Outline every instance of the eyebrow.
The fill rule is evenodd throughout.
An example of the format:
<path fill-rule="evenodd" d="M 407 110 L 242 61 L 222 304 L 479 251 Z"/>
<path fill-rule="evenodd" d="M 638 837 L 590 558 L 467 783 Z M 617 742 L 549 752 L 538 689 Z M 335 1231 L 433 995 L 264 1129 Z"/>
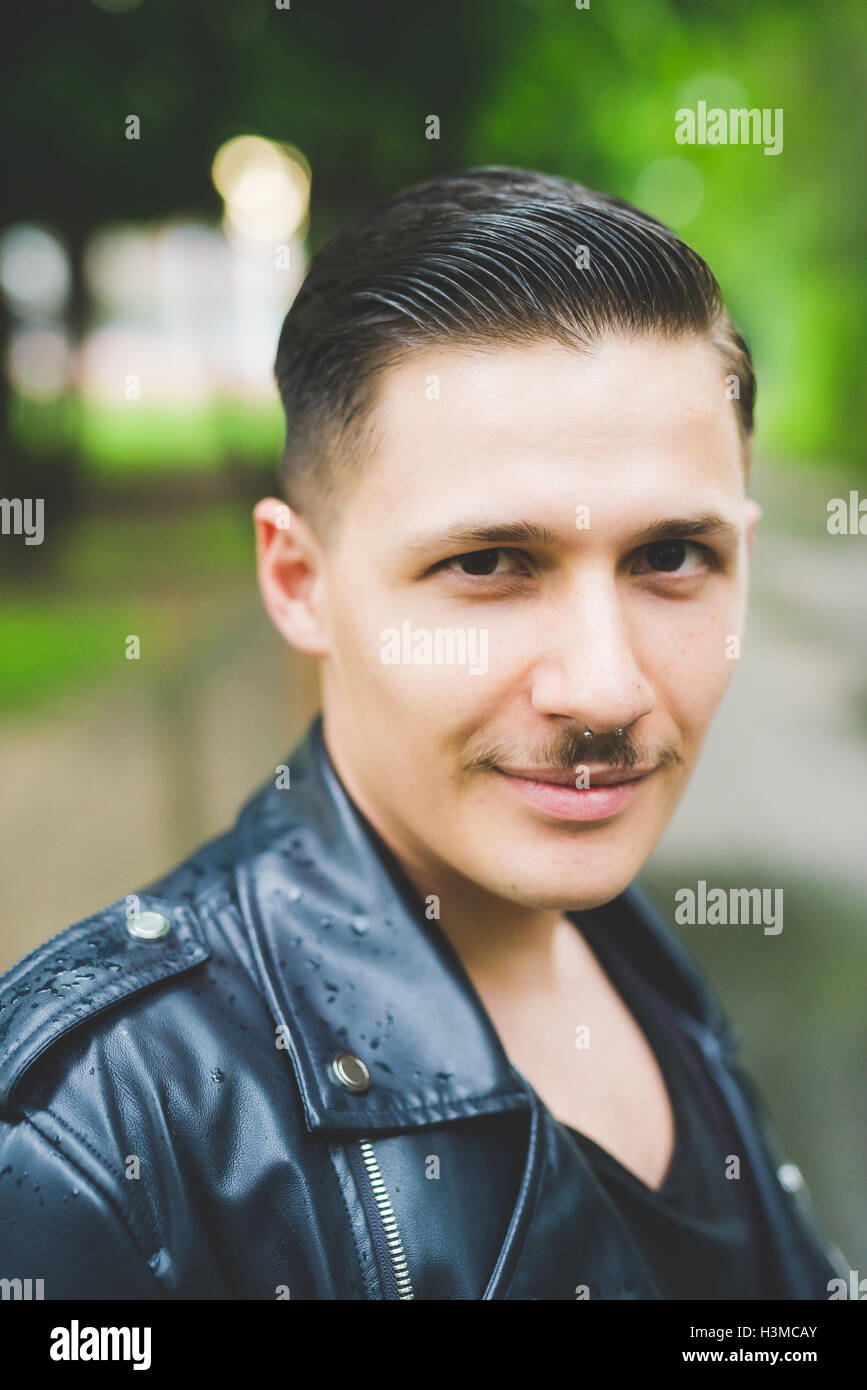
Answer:
<path fill-rule="evenodd" d="M 717 534 L 735 539 L 741 535 L 741 528 L 727 518 L 715 513 L 709 513 L 694 517 L 661 518 L 651 523 L 641 532 L 644 543 L 674 537 Z"/>
<path fill-rule="evenodd" d="M 523 519 L 514 521 L 468 523 L 427 532 L 417 532 L 410 535 L 402 548 L 406 553 L 423 552 L 433 549 L 520 544 L 553 547 L 562 541 L 562 535 L 546 525 Z M 639 545 L 670 538 L 717 534 L 735 539 L 740 536 L 740 527 L 715 512 L 696 516 L 656 518 L 633 537 L 633 544 Z"/>

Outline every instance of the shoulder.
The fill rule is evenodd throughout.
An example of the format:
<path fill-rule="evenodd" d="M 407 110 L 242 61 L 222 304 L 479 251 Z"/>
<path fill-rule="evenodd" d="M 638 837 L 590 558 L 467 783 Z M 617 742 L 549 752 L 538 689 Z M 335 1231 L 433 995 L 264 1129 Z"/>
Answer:
<path fill-rule="evenodd" d="M 246 915 L 236 882 L 241 846 L 234 831 L 211 842 L 148 888 L 129 894 L 45 941 L 0 977 L 0 1222 L 4 1258 L 15 1273 L 45 1275 L 45 1297 L 153 1298 L 182 1287 L 210 1287 L 201 1269 L 201 1244 L 186 1239 L 189 1173 L 210 1174 L 213 1144 L 232 1144 L 263 1094 L 285 1095 L 285 1052 L 280 1051 L 260 974 L 249 946 Z M 304 1124 L 289 1104 L 291 1136 Z"/>
<path fill-rule="evenodd" d="M 130 1011 L 147 999 L 148 1035 L 163 1032 L 167 996 L 208 960 L 211 951 L 192 903 L 144 892 L 124 898 L 63 931 L 34 950 L 0 978 L 0 1223 L 8 1233 L 3 1254 L 26 1276 L 36 1265 L 48 1297 L 153 1297 L 159 1294 L 151 1261 L 161 1246 L 145 1199 L 135 1183 L 123 1182 L 123 1155 L 141 1151 L 141 1144 L 118 1144 L 125 1111 L 138 1112 L 137 1082 L 147 1074 L 134 1053 L 143 1049 L 129 1026 Z"/>
<path fill-rule="evenodd" d="M 0 1118 L 14 1116 L 35 1070 L 43 1071 L 43 1062 L 62 1067 L 64 1055 L 98 1033 L 121 1029 L 128 1012 L 146 1000 L 155 1025 L 160 1009 L 177 1007 L 177 985 L 185 986 L 192 972 L 209 960 L 213 948 L 208 929 L 212 906 L 231 904 L 234 841 L 232 832 L 208 843 L 162 879 L 139 892 L 130 893 L 42 943 L 0 977 Z"/>

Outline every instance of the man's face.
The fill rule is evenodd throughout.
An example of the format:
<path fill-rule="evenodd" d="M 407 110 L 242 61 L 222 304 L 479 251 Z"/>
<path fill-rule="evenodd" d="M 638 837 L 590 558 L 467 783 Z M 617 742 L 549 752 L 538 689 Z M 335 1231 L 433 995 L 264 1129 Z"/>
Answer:
<path fill-rule="evenodd" d="M 383 376 L 376 412 L 384 444 L 345 492 L 336 533 L 321 555 L 316 604 L 322 632 L 324 729 L 329 749 L 351 794 L 425 894 L 456 888 L 528 906 L 577 910 L 608 902 L 629 884 L 655 846 L 685 787 L 711 717 L 732 674 L 744 615 L 747 535 L 752 523 L 735 412 L 720 364 L 706 341 L 630 340 L 608 337 L 589 358 L 552 343 L 477 351 L 445 349 L 416 354 Z"/>

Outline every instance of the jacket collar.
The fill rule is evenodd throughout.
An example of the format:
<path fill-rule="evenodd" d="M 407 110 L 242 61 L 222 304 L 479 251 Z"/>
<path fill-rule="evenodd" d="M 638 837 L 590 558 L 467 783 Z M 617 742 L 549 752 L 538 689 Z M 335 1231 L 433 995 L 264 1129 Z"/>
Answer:
<path fill-rule="evenodd" d="M 286 1048 L 296 1075 L 309 1130 L 367 1133 L 418 1126 L 528 1106 L 527 1083 L 508 1058 L 487 1013 L 459 959 L 437 923 L 426 919 L 424 905 L 391 853 L 349 797 L 329 757 L 318 715 L 289 759 L 290 787 L 266 786 L 246 804 L 238 820 L 237 886 L 239 899 L 277 1028 L 277 1045 Z M 581 914 L 581 924 L 603 956 L 610 925 L 619 926 L 663 984 L 674 987 L 679 1003 L 704 1020 L 710 1011 L 701 983 L 660 924 L 648 924 L 628 893 L 594 914 Z M 332 1060 L 344 1051 L 362 1058 L 372 1076 L 368 1091 L 351 1093 L 332 1074 Z"/>

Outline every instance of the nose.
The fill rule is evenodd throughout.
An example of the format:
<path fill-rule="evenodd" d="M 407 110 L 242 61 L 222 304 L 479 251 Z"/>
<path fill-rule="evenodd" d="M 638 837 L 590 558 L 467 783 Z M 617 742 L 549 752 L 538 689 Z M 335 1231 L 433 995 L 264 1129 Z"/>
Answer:
<path fill-rule="evenodd" d="M 634 648 L 636 637 L 623 610 L 614 577 L 601 575 L 588 577 L 550 617 L 550 624 L 542 633 L 541 652 L 531 676 L 531 704 L 538 713 L 569 718 L 598 734 L 628 728 L 655 708 L 655 694 L 637 660 Z"/>

